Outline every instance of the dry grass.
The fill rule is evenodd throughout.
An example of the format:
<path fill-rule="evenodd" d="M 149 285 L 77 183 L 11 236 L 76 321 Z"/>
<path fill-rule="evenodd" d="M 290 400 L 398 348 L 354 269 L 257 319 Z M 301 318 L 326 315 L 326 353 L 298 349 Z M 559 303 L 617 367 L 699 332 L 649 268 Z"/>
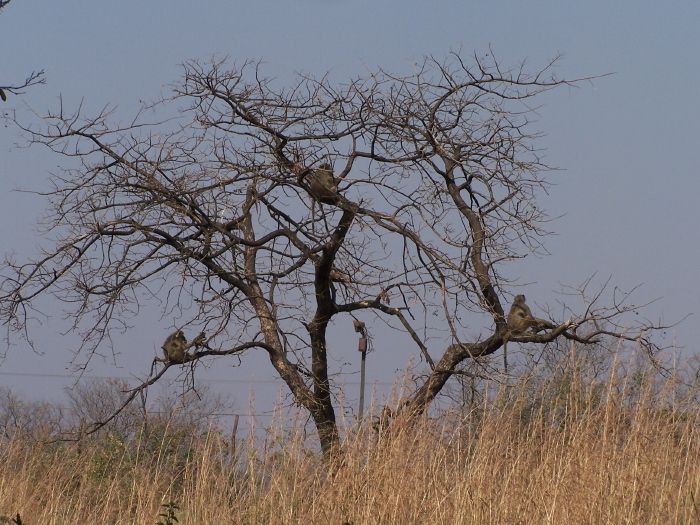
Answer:
<path fill-rule="evenodd" d="M 409 428 L 396 421 L 393 433 L 378 435 L 369 429 L 347 434 L 344 464 L 330 474 L 305 437 L 304 428 L 281 429 L 268 435 L 265 442 L 241 447 L 235 467 L 228 458 L 227 440 L 213 432 L 194 438 L 191 447 L 178 452 L 166 438 L 157 443 L 144 439 L 127 445 L 115 439 L 77 446 L 32 446 L 17 440 L 0 445 L 0 514 L 20 513 L 26 524 L 115 523 L 155 524 L 163 502 L 174 501 L 182 508 L 178 515 L 181 524 L 369 524 L 507 524 L 698 523 L 700 519 L 700 412 L 694 404 L 696 391 L 672 402 L 668 384 L 645 384 L 637 377 L 610 378 L 606 384 L 582 384 L 572 380 L 514 387 L 477 407 L 454 409 Z"/>

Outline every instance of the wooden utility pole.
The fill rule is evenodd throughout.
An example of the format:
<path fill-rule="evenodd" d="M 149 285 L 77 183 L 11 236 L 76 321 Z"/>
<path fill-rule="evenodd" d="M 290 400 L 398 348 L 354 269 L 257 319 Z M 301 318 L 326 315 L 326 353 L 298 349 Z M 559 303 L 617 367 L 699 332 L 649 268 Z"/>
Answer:
<path fill-rule="evenodd" d="M 363 418 L 364 402 L 365 380 L 366 359 L 367 347 L 367 335 L 365 325 L 363 322 L 354 320 L 353 323 L 356 332 L 360 333 L 360 337 L 358 345 L 358 349 L 361 353 L 361 378 L 360 389 L 359 412 L 359 421 L 361 422 Z"/>
<path fill-rule="evenodd" d="M 236 414 L 235 417 L 231 437 L 230 451 L 232 464 L 235 462 L 236 451 L 237 431 L 239 420 L 239 414 Z"/>

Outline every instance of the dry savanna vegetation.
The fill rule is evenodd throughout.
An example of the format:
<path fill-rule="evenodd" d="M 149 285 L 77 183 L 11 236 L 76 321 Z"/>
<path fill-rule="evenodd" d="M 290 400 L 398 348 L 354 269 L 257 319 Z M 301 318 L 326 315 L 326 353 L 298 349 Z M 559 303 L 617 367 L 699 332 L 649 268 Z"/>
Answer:
<path fill-rule="evenodd" d="M 557 77 L 556 58 L 539 66 L 501 64 L 490 51 L 481 55 L 452 52 L 443 58 L 428 56 L 401 76 L 380 68 L 344 81 L 298 73 L 285 84 L 266 74 L 262 62 L 190 61 L 183 65 L 183 77 L 168 96 L 123 122 L 117 108 L 106 107 L 94 114 L 86 105 L 73 109 L 65 105 L 33 116 L 9 115 L 8 121 L 34 148 L 49 148 L 61 164 L 43 196 L 48 200 L 40 256 L 8 255 L 0 267 L 0 311 L 7 348 L 33 341 L 42 328 L 36 319 L 63 307 L 66 332 L 74 336 L 77 369 L 96 356 L 120 351 L 126 329 L 150 319 L 162 319 L 166 365 L 132 370 L 143 382 L 134 386 L 123 407 L 163 379 L 169 366 L 206 364 L 217 358 L 243 363 L 251 353 L 264 351 L 276 376 L 312 421 L 325 457 L 338 456 L 343 434 L 334 398 L 344 379 L 332 364 L 340 357 L 331 343 L 333 325 L 359 323 L 370 338 L 380 331 L 399 337 L 420 357 L 414 368 L 414 385 L 401 401 L 403 409 L 419 419 L 471 363 L 505 351 L 507 343 L 598 345 L 608 339 L 640 345 L 652 359 L 663 349 L 654 335 L 668 326 L 643 311 L 650 301 L 587 277 L 573 285 L 561 285 L 556 300 L 544 291 L 558 281 L 556 274 L 525 302 L 529 277 L 516 267 L 526 256 L 545 257 L 551 219 L 543 209 L 553 169 L 545 163 L 535 102 L 551 91 L 594 80 Z M 109 424 L 109 415 L 86 428 L 90 433 Z"/>
<path fill-rule="evenodd" d="M 0 316 L 4 351 L 40 346 L 43 317 L 59 323 L 76 372 L 87 369 L 92 359 L 111 354 L 138 384 L 94 386 L 73 395 L 75 411 L 67 416 L 48 404 L 38 412 L 0 388 L 4 403 L 0 447 L 0 517 L 25 523 L 261 524 L 586 523 L 689 523 L 698 521 L 697 375 L 668 364 L 661 334 L 670 326 L 648 309 L 652 302 L 590 275 L 551 291 L 560 277 L 554 269 L 548 282 L 534 284 L 522 259 L 544 257 L 552 219 L 545 210 L 556 167 L 546 164 L 537 108 L 550 91 L 592 83 L 599 77 L 559 78 L 557 57 L 538 66 L 502 63 L 491 51 L 471 55 L 458 50 L 443 57 L 427 56 L 402 75 L 377 66 L 346 80 L 300 73 L 285 82 L 267 74 L 262 61 L 192 60 L 184 63 L 181 78 L 160 100 L 127 116 L 118 106 L 62 103 L 45 112 L 6 114 L 6 125 L 15 127 L 28 147 L 48 149 L 60 164 L 42 195 L 46 200 L 38 255 L 8 254 L 0 265 Z M 275 424 L 252 429 L 247 439 L 233 440 L 211 404 L 191 402 L 150 412 L 145 401 L 152 386 L 164 384 L 170 367 L 184 367 L 182 392 L 196 393 L 201 368 L 219 359 L 248 372 L 250 353 L 264 353 L 289 398 Z M 342 356 L 335 327 L 352 325 L 365 342 L 388 336 L 406 381 L 394 399 L 379 399 L 359 426 L 344 403 Z M 135 346 L 126 341 L 130 328 L 159 321 L 151 339 Z M 168 338 L 150 366 L 136 358 Z"/>
<path fill-rule="evenodd" d="M 693 372 L 676 372 L 666 379 L 656 369 L 614 361 L 603 376 L 591 377 L 591 364 L 576 358 L 560 366 L 522 375 L 518 382 L 493 390 L 493 383 L 478 383 L 471 404 L 455 403 L 404 427 L 399 419 L 385 429 L 370 420 L 358 431 L 351 421 L 344 421 L 343 460 L 329 466 L 301 413 L 295 425 L 282 425 L 288 411 L 272 426 L 255 430 L 232 449 L 230 431 L 174 420 L 141 424 L 137 433 L 108 431 L 77 443 L 48 443 L 25 437 L 20 429 L 8 434 L 0 451 L 0 511 L 9 517 L 19 513 L 26 524 L 111 523 L 165 524 L 174 516 L 182 524 L 325 524 L 522 523 L 697 523 L 700 518 L 700 465 L 698 389 L 687 384 Z"/>

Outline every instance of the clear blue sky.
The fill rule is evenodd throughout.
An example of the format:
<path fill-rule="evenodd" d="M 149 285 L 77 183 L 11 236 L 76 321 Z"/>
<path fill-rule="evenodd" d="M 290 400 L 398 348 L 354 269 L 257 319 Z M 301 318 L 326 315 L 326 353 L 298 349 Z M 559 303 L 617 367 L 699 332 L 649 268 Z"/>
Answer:
<path fill-rule="evenodd" d="M 700 2 L 555 2 L 451 1 L 447 2 L 316 0 L 286 2 L 174 1 L 123 2 L 15 0 L 0 13 L 0 85 L 20 82 L 30 71 L 45 68 L 48 82 L 2 104 L 1 111 L 27 111 L 25 103 L 40 112 L 57 107 L 59 94 L 67 107 L 100 108 L 108 103 L 118 105 L 121 116 L 133 114 L 143 101 L 154 100 L 180 77 L 179 64 L 188 59 L 227 55 L 234 59 L 263 59 L 266 73 L 284 83 L 295 70 L 319 74 L 329 71 L 338 82 L 365 72 L 365 63 L 405 75 L 423 55 L 443 56 L 451 50 L 485 53 L 490 45 L 499 61 L 511 65 L 526 59 L 534 70 L 561 52 L 566 55 L 557 68 L 560 78 L 616 74 L 543 95 L 538 126 L 546 135 L 537 144 L 547 150 L 547 163 L 562 169 L 549 177 L 557 186 L 539 202 L 554 216 L 563 216 L 550 226 L 557 234 L 546 241 L 552 256 L 514 266 L 522 282 L 532 283 L 525 292 L 538 303 L 555 305 L 561 285 L 576 285 L 595 273 L 597 282 L 610 281 L 625 291 L 641 283 L 637 301 L 661 298 L 643 312 L 649 319 L 671 322 L 689 313 L 696 314 L 666 336 L 695 354 L 700 307 L 699 244 L 700 71 Z M 45 206 L 39 197 L 8 191 L 13 188 L 46 189 L 49 172 L 65 161 L 40 149 L 19 149 L 16 128 L 4 126 L 0 127 L 0 175 L 5 189 L 0 194 L 0 244 L 4 252 L 14 251 L 19 259 L 35 255 L 42 241 L 35 228 Z M 42 358 L 21 346 L 13 347 L 0 368 L 0 383 L 36 393 L 57 391 L 71 380 L 12 375 L 18 372 L 70 373 L 70 356 L 62 349 L 71 340 L 56 334 L 49 321 L 36 339 Z M 154 351 L 161 344 L 168 320 L 151 319 L 122 337 L 115 334 L 116 361 L 109 352 L 90 363 L 92 375 L 146 375 Z M 275 376 L 265 357 L 252 357 L 240 368 L 229 368 L 223 363 L 201 376 L 236 380 L 231 391 L 245 410 L 251 377 L 265 381 Z M 380 343 L 370 358 L 369 381 L 389 382 L 408 356 L 386 355 Z M 348 331 L 347 371 L 359 369 L 355 335 Z M 258 383 L 259 398 L 275 394 L 275 383 Z"/>

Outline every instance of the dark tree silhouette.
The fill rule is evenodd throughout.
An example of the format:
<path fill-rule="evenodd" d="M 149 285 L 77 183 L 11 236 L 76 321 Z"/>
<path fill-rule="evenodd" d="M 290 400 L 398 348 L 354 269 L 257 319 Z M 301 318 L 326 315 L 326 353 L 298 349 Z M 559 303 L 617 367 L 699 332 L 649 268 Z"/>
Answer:
<path fill-rule="evenodd" d="M 296 401 L 312 415 L 324 454 L 332 454 L 339 444 L 328 355 L 327 329 L 333 317 L 380 319 L 393 329 L 408 334 L 425 361 L 415 392 L 401 405 L 407 414 L 422 414 L 463 362 L 496 353 L 508 335 L 505 315 L 514 290 L 498 269 L 515 264 L 527 251 L 540 251 L 546 214 L 536 203 L 548 170 L 534 144 L 540 135 L 531 129 L 532 99 L 549 90 L 578 82 L 558 79 L 551 74 L 553 62 L 530 74 L 523 66 L 505 68 L 490 55 L 469 58 L 453 53 L 442 62 L 429 56 L 408 76 L 395 76 L 381 69 L 342 85 L 300 74 L 287 88 L 264 76 L 258 63 L 189 62 L 174 96 L 153 108 L 164 117 L 155 125 L 138 118 L 126 127 L 112 123 L 109 110 L 92 117 L 77 113 L 50 113 L 41 124 L 18 123 L 32 142 L 44 144 L 60 154 L 79 159 L 82 167 L 55 175 L 50 197 L 57 242 L 39 259 L 22 264 L 9 260 L 2 271 L 0 311 L 12 334 L 27 329 L 27 318 L 40 297 L 50 294 L 70 307 L 88 353 L 104 344 L 111 327 L 149 297 L 158 297 L 166 314 L 186 296 L 194 300 L 190 329 L 206 328 L 207 342 L 192 355 L 195 362 L 213 355 L 240 354 L 251 348 L 263 349 Z M 651 323 L 621 326 L 618 321 L 633 308 L 624 302 L 603 307 L 597 294 L 567 321 L 552 319 L 550 329 L 510 336 L 507 340 L 542 344 L 561 338 L 592 345 L 602 335 L 641 342 L 652 352 Z M 321 202 L 306 177 L 325 164 L 336 174 L 337 198 Z M 488 327 L 488 332 L 471 341 L 462 340 L 468 326 Z M 153 368 L 152 375 L 131 397 L 163 376 Z"/>

